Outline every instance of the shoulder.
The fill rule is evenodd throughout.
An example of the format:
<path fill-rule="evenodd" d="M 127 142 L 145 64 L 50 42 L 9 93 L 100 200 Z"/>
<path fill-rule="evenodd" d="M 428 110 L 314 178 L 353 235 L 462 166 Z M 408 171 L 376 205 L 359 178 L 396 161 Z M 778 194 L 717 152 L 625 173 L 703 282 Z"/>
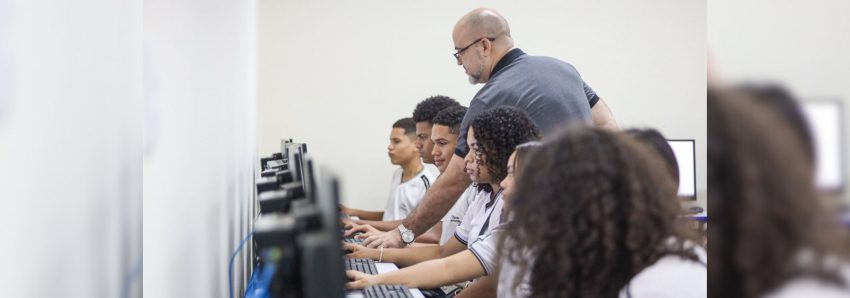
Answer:
<path fill-rule="evenodd" d="M 764 296 L 768 298 L 781 298 L 804 297 L 822 297 L 826 298 L 839 297 L 850 297 L 850 287 L 841 288 L 841 287 L 814 278 L 804 277 L 798 278 L 788 283 L 774 292 Z M 850 264 L 844 263 L 837 266 L 839 277 L 846 283 L 850 284 Z"/>
<path fill-rule="evenodd" d="M 654 264 L 646 268 L 634 277 L 628 285 L 628 289 L 632 297 L 707 297 L 707 271 L 705 266 L 697 262 L 675 255 L 668 255 L 660 259 Z"/>

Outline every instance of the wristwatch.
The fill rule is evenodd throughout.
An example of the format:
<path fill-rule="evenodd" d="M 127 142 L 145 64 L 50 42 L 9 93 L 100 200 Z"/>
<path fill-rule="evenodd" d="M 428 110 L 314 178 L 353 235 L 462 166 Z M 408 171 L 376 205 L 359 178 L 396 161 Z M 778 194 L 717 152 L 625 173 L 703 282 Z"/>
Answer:
<path fill-rule="evenodd" d="M 405 228 L 402 223 L 398 228 L 400 232 L 402 239 L 402 241 L 406 244 L 411 244 L 415 239 L 415 235 L 413 231 L 406 228 Z"/>

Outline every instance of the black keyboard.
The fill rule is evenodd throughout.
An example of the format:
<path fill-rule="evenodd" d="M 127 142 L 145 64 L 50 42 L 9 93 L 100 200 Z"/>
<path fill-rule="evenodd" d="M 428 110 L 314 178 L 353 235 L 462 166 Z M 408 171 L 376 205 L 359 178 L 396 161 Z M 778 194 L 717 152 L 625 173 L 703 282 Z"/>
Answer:
<path fill-rule="evenodd" d="M 365 288 L 364 293 L 367 298 L 413 298 L 409 290 L 406 286 L 400 285 L 373 285 Z"/>
<path fill-rule="evenodd" d="M 343 238 L 343 242 L 348 243 L 352 243 L 360 245 L 363 243 L 364 239 L 357 239 L 352 236 L 352 237 Z"/>
<path fill-rule="evenodd" d="M 379 274 L 376 268 L 375 263 L 372 259 L 344 259 L 345 263 L 344 264 L 345 270 L 354 270 L 368 274 L 373 275 Z"/>

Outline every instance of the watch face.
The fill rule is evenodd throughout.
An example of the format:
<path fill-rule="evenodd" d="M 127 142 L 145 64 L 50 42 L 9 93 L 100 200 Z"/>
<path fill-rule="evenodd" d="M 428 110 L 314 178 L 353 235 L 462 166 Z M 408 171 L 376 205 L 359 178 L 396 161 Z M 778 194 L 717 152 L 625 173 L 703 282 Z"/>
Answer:
<path fill-rule="evenodd" d="M 413 242 L 414 238 L 414 233 L 410 230 L 408 230 L 403 233 L 402 234 L 402 239 L 405 243 L 409 243 Z"/>

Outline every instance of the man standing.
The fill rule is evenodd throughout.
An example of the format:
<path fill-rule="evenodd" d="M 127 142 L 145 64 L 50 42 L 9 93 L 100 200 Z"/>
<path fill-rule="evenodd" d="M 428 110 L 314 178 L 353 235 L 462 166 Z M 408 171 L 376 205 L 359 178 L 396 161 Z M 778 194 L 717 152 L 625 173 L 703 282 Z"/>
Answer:
<path fill-rule="evenodd" d="M 461 125 L 461 134 L 457 142 L 457 147 L 445 173 L 436 180 L 420 204 L 397 229 L 367 239 L 363 244 L 370 247 L 402 247 L 413 242 L 416 236 L 426 231 L 442 218 L 472 182 L 464 171 L 465 166 L 464 159 L 469 151 L 466 141 L 466 134 L 470 120 L 479 113 L 498 106 L 515 106 L 525 111 L 541 129 L 544 135 L 573 124 L 591 124 L 617 130 L 617 125 L 608 107 L 582 79 L 576 69 L 570 64 L 550 57 L 530 56 L 514 46 L 507 21 L 493 9 L 480 8 L 472 11 L 458 21 L 452 35 L 456 52 L 457 64 L 463 67 L 471 84 L 485 83 L 484 87 L 475 95 Z"/>

